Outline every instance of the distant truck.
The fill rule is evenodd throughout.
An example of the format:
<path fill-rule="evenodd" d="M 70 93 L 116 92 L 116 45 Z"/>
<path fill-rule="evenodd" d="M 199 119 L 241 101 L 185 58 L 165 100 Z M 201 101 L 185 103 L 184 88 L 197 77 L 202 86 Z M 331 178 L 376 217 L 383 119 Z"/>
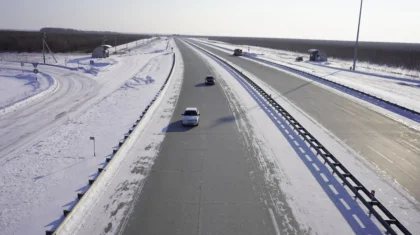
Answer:
<path fill-rule="evenodd" d="M 310 55 L 309 59 L 310 61 L 319 62 L 324 62 L 328 61 L 327 56 L 327 54 L 323 51 L 321 51 L 317 49 L 310 49 L 308 51 Z"/>
<path fill-rule="evenodd" d="M 236 56 L 241 56 L 242 54 L 242 49 L 234 49 L 234 51 L 233 55 Z"/>

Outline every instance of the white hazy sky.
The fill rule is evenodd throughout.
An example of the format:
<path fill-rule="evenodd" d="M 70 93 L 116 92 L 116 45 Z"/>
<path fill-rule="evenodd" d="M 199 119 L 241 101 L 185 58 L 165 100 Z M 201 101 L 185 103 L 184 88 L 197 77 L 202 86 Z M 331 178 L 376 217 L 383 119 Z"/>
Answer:
<path fill-rule="evenodd" d="M 89 30 L 102 30 L 123 32 L 158 33 L 265 37 L 322 39 L 339 40 L 355 40 L 356 34 L 360 0 L 118 0 L 0 0 L 0 29 L 22 29 L 37 30 L 43 27 L 62 27 Z M 420 0 L 364 0 L 360 37 L 361 41 L 376 41 L 409 42 L 420 43 Z"/>

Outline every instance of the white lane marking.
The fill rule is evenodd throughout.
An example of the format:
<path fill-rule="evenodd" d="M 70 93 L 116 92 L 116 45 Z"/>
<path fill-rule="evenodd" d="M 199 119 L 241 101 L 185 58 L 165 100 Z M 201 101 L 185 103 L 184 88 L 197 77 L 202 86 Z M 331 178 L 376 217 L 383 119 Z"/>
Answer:
<path fill-rule="evenodd" d="M 369 145 L 367 145 L 368 147 L 379 155 L 383 157 L 385 159 L 391 163 L 395 163 L 393 161 L 388 158 L 378 151 Z"/>
<path fill-rule="evenodd" d="M 314 163 L 312 164 L 314 168 L 318 171 L 320 171 L 320 170 L 316 164 L 317 163 Z"/>
<path fill-rule="evenodd" d="M 352 215 L 353 217 L 358 223 L 360 227 L 365 229 L 366 227 L 362 222 L 357 215 L 354 214 Z"/>
<path fill-rule="evenodd" d="M 352 114 L 354 116 L 356 116 L 356 114 L 350 111 L 349 110 L 336 105 L 336 107 L 337 107 L 345 112 Z"/>
<path fill-rule="evenodd" d="M 347 203 L 343 198 L 338 199 L 340 200 L 340 201 L 348 211 L 349 210 L 351 209 L 349 205 Z"/>
<path fill-rule="evenodd" d="M 406 141 L 403 140 L 402 142 L 415 149 L 420 152 L 420 149 Z"/>
<path fill-rule="evenodd" d="M 268 208 L 270 215 L 270 216 L 272 220 L 272 222 L 274 226 L 276 233 L 276 235 L 280 235 L 280 231 L 277 223 L 275 219 L 275 217 L 272 209 L 270 208 Z"/>
<path fill-rule="evenodd" d="M 331 184 L 329 184 L 330 189 L 332 190 L 335 195 L 338 195 L 338 192 L 335 187 Z"/>
<path fill-rule="evenodd" d="M 320 173 L 321 176 L 325 182 L 329 182 L 328 178 L 323 174 L 325 173 Z"/>

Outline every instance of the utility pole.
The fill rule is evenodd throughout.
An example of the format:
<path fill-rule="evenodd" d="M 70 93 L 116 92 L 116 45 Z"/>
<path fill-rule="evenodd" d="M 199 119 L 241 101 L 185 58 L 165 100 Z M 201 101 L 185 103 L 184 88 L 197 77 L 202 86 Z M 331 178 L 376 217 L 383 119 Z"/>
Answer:
<path fill-rule="evenodd" d="M 44 31 L 42 39 L 43 47 L 43 56 L 44 64 L 46 64 L 45 55 L 45 46 L 49 51 L 49 52 L 57 64 L 58 62 L 53 54 L 46 41 L 46 34 Z"/>
<path fill-rule="evenodd" d="M 115 41 L 115 45 L 114 43 L 115 47 L 115 54 L 117 51 L 117 36 L 114 37 Z"/>
<path fill-rule="evenodd" d="M 46 63 L 45 56 L 45 42 L 46 36 L 45 32 L 43 32 L 42 37 L 42 46 L 43 58 L 44 64 Z"/>
<path fill-rule="evenodd" d="M 361 0 L 360 6 L 359 17 L 357 33 L 357 36 L 355 45 L 354 54 L 353 67 L 354 72 L 356 68 L 357 53 L 358 47 L 358 43 L 360 27 L 361 18 L 362 10 L 363 0 Z"/>

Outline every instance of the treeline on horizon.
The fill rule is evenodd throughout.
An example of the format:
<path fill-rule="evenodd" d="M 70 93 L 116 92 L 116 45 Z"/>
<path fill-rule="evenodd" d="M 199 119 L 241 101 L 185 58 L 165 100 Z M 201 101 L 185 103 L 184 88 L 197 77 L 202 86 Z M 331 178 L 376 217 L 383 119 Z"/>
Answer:
<path fill-rule="evenodd" d="M 42 52 L 42 36 L 44 32 L 46 35 L 46 41 L 51 50 L 55 53 L 76 52 L 80 52 L 89 53 L 93 51 L 95 47 L 100 46 L 105 37 L 107 39 L 106 44 L 113 45 L 111 46 L 120 45 L 129 42 L 146 38 L 150 38 L 150 35 L 136 34 L 128 34 L 104 31 L 88 31 L 60 28 L 43 28 L 39 31 L 24 31 L 4 30 L 0 30 L 0 52 Z"/>
<path fill-rule="evenodd" d="M 341 59 L 352 60 L 354 55 L 354 42 L 346 41 L 317 40 L 295 39 L 260 38 L 242 37 L 210 37 L 205 38 L 240 45 L 249 45 L 298 52 L 304 54 L 309 54 L 306 52 L 310 49 L 317 49 L 325 51 L 329 57 L 332 57 Z M 357 60 L 381 65 L 385 65 L 395 67 L 401 67 L 412 70 L 420 70 L 420 44 L 410 43 L 396 43 L 374 42 L 359 42 Z"/>

